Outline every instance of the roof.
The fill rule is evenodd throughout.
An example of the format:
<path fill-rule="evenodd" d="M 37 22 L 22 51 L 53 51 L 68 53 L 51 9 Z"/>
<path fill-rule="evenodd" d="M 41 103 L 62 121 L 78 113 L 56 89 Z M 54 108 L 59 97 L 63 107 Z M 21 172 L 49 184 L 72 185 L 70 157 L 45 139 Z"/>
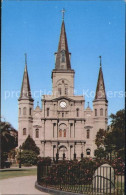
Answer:
<path fill-rule="evenodd" d="M 107 102 L 107 99 L 105 89 L 104 81 L 102 69 L 101 64 L 100 65 L 100 66 L 98 78 L 96 92 L 94 101 L 95 100 L 106 100 Z"/>
<path fill-rule="evenodd" d="M 28 99 L 33 101 L 31 94 L 31 91 L 30 86 L 28 73 L 27 68 L 27 64 L 25 64 L 25 66 L 23 78 L 21 90 L 20 96 L 19 100 L 24 99 Z"/>

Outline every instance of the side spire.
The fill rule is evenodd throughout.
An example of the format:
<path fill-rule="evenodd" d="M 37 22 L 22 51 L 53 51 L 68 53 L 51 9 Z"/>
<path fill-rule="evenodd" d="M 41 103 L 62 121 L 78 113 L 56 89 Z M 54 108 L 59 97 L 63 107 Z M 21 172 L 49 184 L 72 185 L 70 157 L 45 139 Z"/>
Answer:
<path fill-rule="evenodd" d="M 25 71 L 27 71 L 27 53 L 23 54 L 25 55 Z"/>
<path fill-rule="evenodd" d="M 63 13 L 62 18 L 62 22 L 60 36 L 59 42 L 58 49 L 57 53 L 54 54 L 56 54 L 56 58 L 55 69 L 58 70 L 70 70 L 71 68 L 70 59 L 70 55 L 68 47 L 67 38 L 65 28 L 64 18 L 64 14 L 65 10 L 63 8 L 62 13 Z"/>
<path fill-rule="evenodd" d="M 94 101 L 95 100 L 101 100 L 102 99 L 107 101 L 107 99 L 105 89 L 104 81 L 102 69 L 101 58 L 101 56 L 99 56 L 100 60 L 100 66 L 98 78 L 96 92 Z"/>
<path fill-rule="evenodd" d="M 26 99 L 33 100 L 31 95 L 31 91 L 30 86 L 28 73 L 27 68 L 27 55 L 25 52 L 25 66 L 23 78 L 21 90 L 20 96 L 19 100 L 24 99 Z"/>

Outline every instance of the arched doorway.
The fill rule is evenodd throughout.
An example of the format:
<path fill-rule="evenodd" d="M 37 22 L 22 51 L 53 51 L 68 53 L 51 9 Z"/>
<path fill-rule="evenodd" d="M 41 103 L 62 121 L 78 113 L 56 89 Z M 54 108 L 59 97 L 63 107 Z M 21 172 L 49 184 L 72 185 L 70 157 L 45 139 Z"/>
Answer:
<path fill-rule="evenodd" d="M 63 160 L 63 156 L 65 161 L 67 158 L 67 150 L 66 146 L 62 145 L 59 147 L 59 160 Z"/>

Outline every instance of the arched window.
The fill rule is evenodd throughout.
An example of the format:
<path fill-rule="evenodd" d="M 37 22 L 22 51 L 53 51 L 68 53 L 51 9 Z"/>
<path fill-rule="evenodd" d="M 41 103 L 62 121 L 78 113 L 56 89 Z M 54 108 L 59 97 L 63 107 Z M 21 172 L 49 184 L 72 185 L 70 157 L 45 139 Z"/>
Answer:
<path fill-rule="evenodd" d="M 66 129 L 64 129 L 64 137 L 66 137 Z"/>
<path fill-rule="evenodd" d="M 103 116 L 103 108 L 101 108 L 100 111 L 100 116 Z"/>
<path fill-rule="evenodd" d="M 32 108 L 30 108 L 29 111 L 29 115 L 33 114 L 32 113 Z"/>
<path fill-rule="evenodd" d="M 62 59 L 61 57 L 61 62 L 65 62 L 65 51 L 63 51 L 65 50 L 61 51 Z"/>
<path fill-rule="evenodd" d="M 88 128 L 87 133 L 87 139 L 91 138 L 90 137 L 90 130 Z"/>
<path fill-rule="evenodd" d="M 61 95 L 61 88 L 58 88 L 58 94 Z"/>
<path fill-rule="evenodd" d="M 97 109 L 95 109 L 95 116 L 97 116 Z"/>
<path fill-rule="evenodd" d="M 59 137 L 62 137 L 62 130 L 60 128 L 59 133 Z"/>
<path fill-rule="evenodd" d="M 79 108 L 77 108 L 76 111 L 76 116 L 79 117 Z"/>
<path fill-rule="evenodd" d="M 91 151 L 89 148 L 87 149 L 86 150 L 86 154 L 89 155 L 90 155 Z"/>
<path fill-rule="evenodd" d="M 26 115 L 26 107 L 24 107 L 23 110 L 23 115 Z"/>
<path fill-rule="evenodd" d="M 65 95 L 68 95 L 68 88 L 65 88 Z"/>
<path fill-rule="evenodd" d="M 26 135 L 26 128 L 23 128 L 23 135 Z"/>
<path fill-rule="evenodd" d="M 49 108 L 47 108 L 47 116 L 49 116 Z"/>
<path fill-rule="evenodd" d="M 62 117 L 64 117 L 64 113 L 62 113 Z"/>
<path fill-rule="evenodd" d="M 36 129 L 35 133 L 35 137 L 38 138 L 39 138 L 39 129 Z"/>
<path fill-rule="evenodd" d="M 63 123 L 59 125 L 58 136 L 61 137 L 66 137 L 66 131 L 67 127 L 66 124 Z"/>
<path fill-rule="evenodd" d="M 21 108 L 19 108 L 19 115 L 21 115 Z"/>

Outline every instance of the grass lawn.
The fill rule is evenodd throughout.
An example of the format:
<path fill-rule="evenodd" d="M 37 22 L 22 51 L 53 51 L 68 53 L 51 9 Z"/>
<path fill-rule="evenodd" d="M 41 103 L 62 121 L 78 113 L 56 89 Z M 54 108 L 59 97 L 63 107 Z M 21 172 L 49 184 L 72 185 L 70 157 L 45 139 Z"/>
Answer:
<path fill-rule="evenodd" d="M 25 176 L 29 176 L 33 175 L 31 176 L 36 175 L 37 178 L 37 168 L 25 169 L 21 168 L 21 169 L 14 170 L 10 169 L 9 171 L 9 169 L 4 171 L 4 170 L 0 172 L 0 179 L 4 179 L 16 177 Z"/>

